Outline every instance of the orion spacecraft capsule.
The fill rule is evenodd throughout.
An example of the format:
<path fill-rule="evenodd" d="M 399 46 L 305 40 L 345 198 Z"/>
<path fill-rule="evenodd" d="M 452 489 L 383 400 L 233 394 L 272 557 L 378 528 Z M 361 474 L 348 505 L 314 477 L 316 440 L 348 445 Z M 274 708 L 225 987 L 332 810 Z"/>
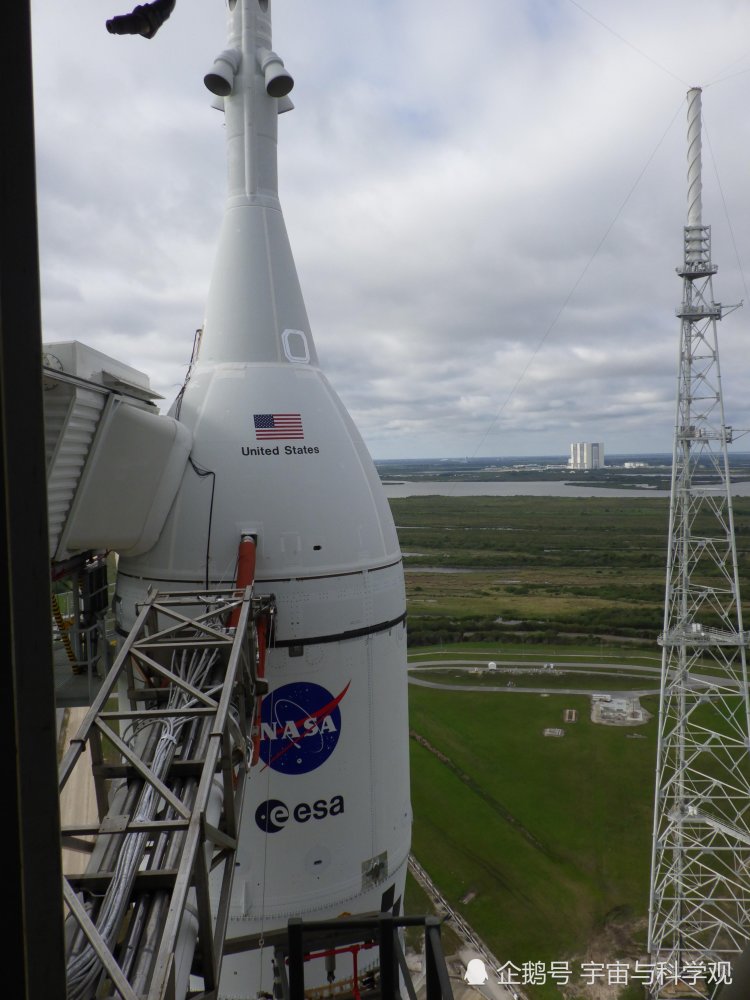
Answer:
<path fill-rule="evenodd" d="M 119 628 L 128 631 L 149 585 L 168 591 L 234 583 L 241 537 L 254 536 L 256 547 L 255 592 L 276 595 L 276 635 L 265 660 L 269 691 L 262 702 L 258 759 L 249 776 L 228 935 L 250 935 L 285 926 L 289 917 L 329 918 L 344 913 L 397 910 L 402 898 L 410 841 L 404 587 L 402 562 L 392 517 L 373 463 L 349 415 L 320 370 L 278 198 L 276 156 L 278 113 L 288 107 L 292 79 L 271 47 L 270 0 L 228 0 L 229 43 L 206 78 L 206 86 L 223 99 L 228 157 L 228 193 L 198 356 L 171 414 L 193 433 L 191 456 L 160 538 L 147 553 L 119 560 L 116 602 Z M 271 963 L 267 953 L 260 981 L 251 981 L 258 960 L 242 954 L 225 958 L 221 992 L 224 997 L 254 997 L 259 988 L 271 990 Z"/>

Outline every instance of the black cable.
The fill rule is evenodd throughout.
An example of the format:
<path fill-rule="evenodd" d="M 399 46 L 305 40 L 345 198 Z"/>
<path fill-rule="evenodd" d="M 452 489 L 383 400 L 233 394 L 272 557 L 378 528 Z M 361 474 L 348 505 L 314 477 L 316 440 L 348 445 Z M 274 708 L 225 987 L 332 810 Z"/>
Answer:
<path fill-rule="evenodd" d="M 192 371 L 198 356 L 202 334 L 203 332 L 202 328 L 198 328 L 195 332 L 190 361 L 186 372 L 183 384 L 179 391 L 174 404 L 174 417 L 179 420 L 184 394 L 191 377 Z"/>
<path fill-rule="evenodd" d="M 201 467 L 189 456 L 188 462 L 199 477 L 202 478 L 209 476 L 213 477 L 208 523 L 206 548 L 205 567 L 205 587 L 208 592 L 209 586 L 209 566 L 210 546 L 215 488 L 216 482 L 216 475 L 214 471 L 205 469 Z"/>

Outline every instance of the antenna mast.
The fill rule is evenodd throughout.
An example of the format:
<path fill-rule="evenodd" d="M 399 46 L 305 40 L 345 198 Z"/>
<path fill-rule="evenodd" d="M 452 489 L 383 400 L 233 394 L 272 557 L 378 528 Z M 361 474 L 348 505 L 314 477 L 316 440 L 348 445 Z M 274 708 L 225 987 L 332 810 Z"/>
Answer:
<path fill-rule="evenodd" d="M 701 184 L 701 89 L 688 91 L 688 216 L 684 232 L 683 297 L 676 311 L 681 323 L 663 635 L 658 640 L 663 647 L 650 894 L 648 947 L 655 970 L 654 998 L 706 997 L 718 962 L 730 962 L 747 944 L 750 932 L 750 712 L 747 686 L 746 649 L 749 634 L 743 630 L 727 446 L 733 430 L 725 424 L 720 375 L 716 322 L 722 318 L 722 305 L 714 301 L 712 279 L 718 268 L 711 261 L 711 230 L 702 221 Z M 695 966 L 707 969 L 696 978 Z"/>

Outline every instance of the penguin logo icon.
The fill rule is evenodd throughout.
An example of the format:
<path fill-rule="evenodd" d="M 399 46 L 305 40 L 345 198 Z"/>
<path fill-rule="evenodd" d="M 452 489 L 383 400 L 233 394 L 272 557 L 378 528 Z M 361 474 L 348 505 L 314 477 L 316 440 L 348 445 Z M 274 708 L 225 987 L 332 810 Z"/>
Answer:
<path fill-rule="evenodd" d="M 478 958 L 474 958 L 469 961 L 464 977 L 465 982 L 469 985 L 482 985 L 487 981 L 488 977 L 484 962 Z"/>

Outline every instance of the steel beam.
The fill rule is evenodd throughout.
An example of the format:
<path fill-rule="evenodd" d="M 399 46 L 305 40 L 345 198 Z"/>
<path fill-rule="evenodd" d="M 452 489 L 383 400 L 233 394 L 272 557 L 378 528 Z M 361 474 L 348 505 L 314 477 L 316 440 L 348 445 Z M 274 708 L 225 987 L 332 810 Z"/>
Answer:
<path fill-rule="evenodd" d="M 0 316 L 0 467 L 3 483 L 0 499 L 0 655 L 6 683 L 0 714 L 1 747 L 7 770 L 6 796 L 12 820 L 6 823 L 6 877 L 4 891 L 8 915 L 5 945 L 5 979 L 19 998 L 54 1000 L 65 997 L 59 840 L 59 809 L 54 772 L 56 768 L 56 736 L 49 608 L 49 565 L 41 372 L 42 353 L 37 232 L 30 10 L 28 0 L 19 0 L 3 11 L 3 26 L 0 36 L 0 90 L 13 99 L 0 102 Z"/>

